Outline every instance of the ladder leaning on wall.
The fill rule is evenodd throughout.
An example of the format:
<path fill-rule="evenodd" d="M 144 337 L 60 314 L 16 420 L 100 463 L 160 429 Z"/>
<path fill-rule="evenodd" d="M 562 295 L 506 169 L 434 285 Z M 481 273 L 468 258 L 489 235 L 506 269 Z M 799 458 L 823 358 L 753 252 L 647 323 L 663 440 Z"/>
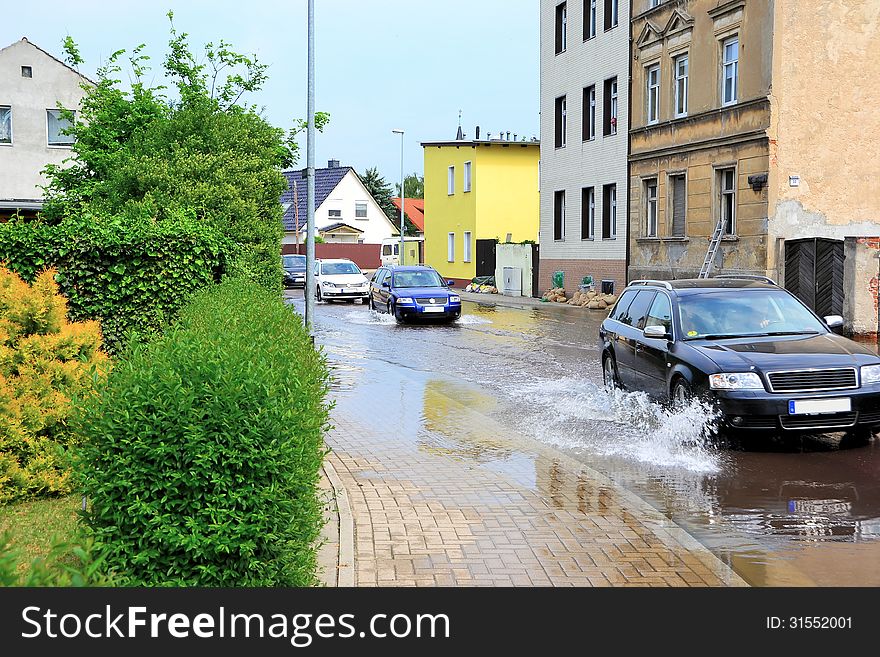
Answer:
<path fill-rule="evenodd" d="M 699 274 L 699 279 L 708 278 L 714 265 L 720 243 L 722 238 L 724 226 L 724 217 L 718 219 L 719 220 L 710 239 L 708 250 Z"/>

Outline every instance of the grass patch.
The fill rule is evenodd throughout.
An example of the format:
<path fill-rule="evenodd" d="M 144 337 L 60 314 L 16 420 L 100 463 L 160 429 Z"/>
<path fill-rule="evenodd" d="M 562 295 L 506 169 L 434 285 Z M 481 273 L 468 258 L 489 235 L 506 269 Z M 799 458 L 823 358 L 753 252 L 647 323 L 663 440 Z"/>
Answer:
<path fill-rule="evenodd" d="M 0 507 L 0 536 L 7 532 L 11 543 L 7 547 L 18 554 L 18 571 L 24 572 L 34 559 L 47 557 L 54 543 L 75 541 L 77 537 L 77 513 L 81 503 L 81 496 L 69 496 L 65 497 L 22 502 Z M 72 565 L 77 562 L 76 556 L 71 555 L 62 560 Z"/>

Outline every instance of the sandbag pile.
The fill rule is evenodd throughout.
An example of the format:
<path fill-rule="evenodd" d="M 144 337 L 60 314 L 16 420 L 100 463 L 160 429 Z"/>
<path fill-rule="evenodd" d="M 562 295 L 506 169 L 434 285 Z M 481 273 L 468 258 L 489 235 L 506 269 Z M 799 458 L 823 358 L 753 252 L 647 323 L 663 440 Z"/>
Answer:
<path fill-rule="evenodd" d="M 563 303 L 568 301 L 564 288 L 560 287 L 556 288 L 553 288 L 544 293 L 542 300 L 550 302 Z"/>
<path fill-rule="evenodd" d="M 617 298 L 614 294 L 602 294 L 594 291 L 582 292 L 579 291 L 574 294 L 572 298 L 567 304 L 584 307 L 591 309 L 596 309 L 603 310 L 611 307 L 616 302 Z"/>
<path fill-rule="evenodd" d="M 497 294 L 498 290 L 496 286 L 490 285 L 486 285 L 468 284 L 465 289 L 466 292 L 476 293 L 480 293 Z"/>

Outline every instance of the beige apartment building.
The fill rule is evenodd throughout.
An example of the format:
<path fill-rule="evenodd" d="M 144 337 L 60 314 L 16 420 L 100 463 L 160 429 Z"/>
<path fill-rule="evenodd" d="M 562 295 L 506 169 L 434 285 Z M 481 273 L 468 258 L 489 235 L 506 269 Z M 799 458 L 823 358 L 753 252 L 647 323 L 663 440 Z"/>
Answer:
<path fill-rule="evenodd" d="M 631 117 L 629 167 L 629 278 L 680 278 L 696 276 L 702 267 L 713 231 L 720 224 L 722 234 L 712 273 L 745 273 L 771 276 L 822 315 L 843 314 L 850 332 L 877 333 L 880 217 L 880 86 L 880 1 L 862 0 L 633 0 L 631 26 Z"/>

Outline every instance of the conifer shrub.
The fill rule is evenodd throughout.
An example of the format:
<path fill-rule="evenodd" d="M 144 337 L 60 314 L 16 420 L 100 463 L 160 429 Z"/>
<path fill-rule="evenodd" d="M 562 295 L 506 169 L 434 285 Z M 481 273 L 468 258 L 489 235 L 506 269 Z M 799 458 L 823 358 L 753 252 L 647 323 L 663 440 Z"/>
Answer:
<path fill-rule="evenodd" d="M 175 324 L 150 344 L 134 344 L 116 364 L 100 394 L 83 405 L 74 424 L 84 440 L 78 457 L 82 488 L 90 503 L 84 518 L 111 570 L 126 574 L 133 585 L 219 586 L 299 586 L 315 584 L 315 552 L 322 516 L 317 487 L 328 417 L 326 361 L 314 348 L 298 316 L 273 293 L 244 279 L 231 279 L 194 295 Z"/>
<path fill-rule="evenodd" d="M 67 425 L 72 396 L 86 396 L 109 367 L 109 359 L 101 350 L 101 333 L 97 321 L 69 322 L 67 318 L 67 301 L 59 293 L 54 270 L 43 271 L 30 286 L 7 268 L 0 267 L 0 504 L 28 498 L 66 494 L 72 490 L 67 456 L 74 437 Z"/>

